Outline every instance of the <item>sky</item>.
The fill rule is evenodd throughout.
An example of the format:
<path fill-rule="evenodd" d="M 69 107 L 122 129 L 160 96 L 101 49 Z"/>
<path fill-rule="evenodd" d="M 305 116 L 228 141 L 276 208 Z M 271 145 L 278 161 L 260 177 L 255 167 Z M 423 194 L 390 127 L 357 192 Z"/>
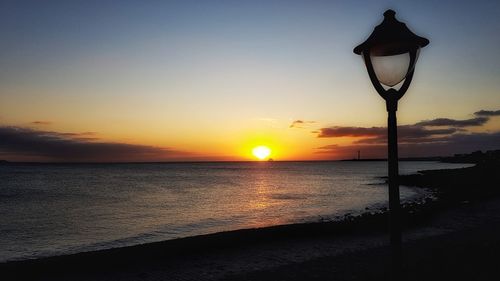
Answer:
<path fill-rule="evenodd" d="M 358 149 L 365 158 L 386 157 L 385 129 L 387 114 L 384 101 L 378 96 L 370 82 L 362 59 L 351 50 L 365 40 L 383 18 L 382 13 L 389 8 L 417 34 L 430 39 L 430 44 L 421 50 L 411 87 L 399 103 L 398 113 L 400 157 L 447 155 L 483 150 L 500 149 L 500 24 L 500 2 L 496 1 L 161 1 L 18 1 L 1 0 L 0 8 L 0 158 L 12 161 L 99 162 L 132 161 L 226 161 L 255 160 L 251 153 L 253 147 L 263 145 L 271 147 L 274 160 L 333 160 L 356 157 Z"/>

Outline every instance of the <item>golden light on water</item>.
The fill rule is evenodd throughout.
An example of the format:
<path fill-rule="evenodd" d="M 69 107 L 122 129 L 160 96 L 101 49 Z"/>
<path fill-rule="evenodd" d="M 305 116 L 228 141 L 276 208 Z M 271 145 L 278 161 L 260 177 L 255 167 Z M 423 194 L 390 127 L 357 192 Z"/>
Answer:
<path fill-rule="evenodd" d="M 254 156 L 260 160 L 263 160 L 270 156 L 271 152 L 271 150 L 269 147 L 260 145 L 254 148 L 253 147 L 252 153 Z"/>

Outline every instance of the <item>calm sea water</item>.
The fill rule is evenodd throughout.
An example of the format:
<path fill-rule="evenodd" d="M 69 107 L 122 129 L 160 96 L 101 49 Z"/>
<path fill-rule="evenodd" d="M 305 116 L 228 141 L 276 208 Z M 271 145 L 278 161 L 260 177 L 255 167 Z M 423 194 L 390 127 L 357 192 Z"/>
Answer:
<path fill-rule="evenodd" d="M 386 162 L 256 162 L 250 163 L 115 164 L 47 165 L 0 165 L 0 261 L 25 259 L 117 247 L 230 230 L 330 219 L 349 213 L 360 213 L 367 207 L 376 208 L 387 203 L 387 188 L 379 177 L 386 175 Z M 463 167 L 463 164 L 446 164 L 434 162 L 401 162 L 400 173 L 413 173 L 419 170 Z M 426 195 L 425 190 L 402 187 L 402 200 L 412 200 Z"/>

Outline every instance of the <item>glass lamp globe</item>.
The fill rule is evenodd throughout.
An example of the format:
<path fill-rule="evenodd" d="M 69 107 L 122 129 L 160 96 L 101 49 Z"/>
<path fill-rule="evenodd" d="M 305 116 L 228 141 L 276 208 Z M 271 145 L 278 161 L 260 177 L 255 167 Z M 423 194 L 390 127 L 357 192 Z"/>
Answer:
<path fill-rule="evenodd" d="M 376 75 L 379 82 L 384 85 L 390 87 L 394 87 L 405 79 L 408 73 L 412 71 L 415 66 L 416 60 L 410 65 L 411 61 L 409 52 L 401 54 L 389 55 L 382 55 L 372 51 L 370 54 L 370 58 L 372 65 L 374 71 Z M 419 49 L 417 49 L 417 59 L 418 57 Z"/>

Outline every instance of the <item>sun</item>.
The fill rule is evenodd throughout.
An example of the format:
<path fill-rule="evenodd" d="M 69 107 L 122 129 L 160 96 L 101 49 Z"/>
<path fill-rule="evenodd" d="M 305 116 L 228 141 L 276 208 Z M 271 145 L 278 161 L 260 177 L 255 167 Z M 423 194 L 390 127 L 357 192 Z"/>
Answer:
<path fill-rule="evenodd" d="M 258 146 L 254 148 L 253 147 L 252 153 L 254 156 L 260 160 L 264 160 L 265 159 L 271 154 L 271 150 L 269 147 L 265 146 Z"/>

